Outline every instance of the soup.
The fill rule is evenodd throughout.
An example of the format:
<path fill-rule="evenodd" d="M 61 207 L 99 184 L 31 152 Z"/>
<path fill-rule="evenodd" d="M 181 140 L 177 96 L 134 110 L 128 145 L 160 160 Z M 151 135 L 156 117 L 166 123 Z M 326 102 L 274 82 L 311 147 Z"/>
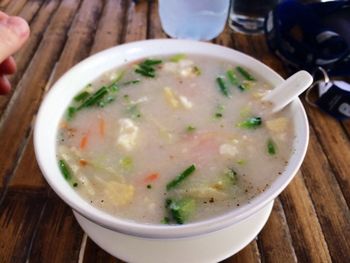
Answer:
<path fill-rule="evenodd" d="M 108 72 L 92 83 L 87 84 L 74 98 L 63 117 L 58 129 L 57 146 L 58 165 L 67 182 L 85 199 L 94 206 L 118 217 L 142 223 L 158 224 L 181 224 L 198 221 L 219 215 L 246 203 L 267 188 L 279 174 L 283 172 L 293 150 L 294 129 L 287 111 L 282 111 L 276 114 L 269 114 L 269 105 L 262 104 L 261 99 L 272 87 L 260 76 L 238 65 L 213 57 L 178 54 L 169 57 L 151 58 L 133 62 Z"/>

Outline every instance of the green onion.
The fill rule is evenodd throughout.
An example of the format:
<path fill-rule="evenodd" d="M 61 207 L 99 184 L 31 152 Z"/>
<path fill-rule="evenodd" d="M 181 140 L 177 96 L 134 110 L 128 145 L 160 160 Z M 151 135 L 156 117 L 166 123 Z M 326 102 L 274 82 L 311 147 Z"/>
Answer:
<path fill-rule="evenodd" d="M 226 73 L 227 77 L 231 84 L 237 86 L 237 88 L 240 84 L 233 70 L 228 70 Z"/>
<path fill-rule="evenodd" d="M 244 165 L 246 162 L 246 160 L 240 159 L 242 160 L 237 160 L 237 164 L 242 165 Z"/>
<path fill-rule="evenodd" d="M 189 127 L 188 125 L 186 129 L 187 131 L 188 132 L 194 132 L 196 129 L 197 128 L 191 125 L 189 125 Z"/>
<path fill-rule="evenodd" d="M 223 77 L 218 77 L 217 76 L 216 81 L 218 84 L 220 90 L 223 95 L 227 97 L 229 96 L 229 93 L 228 88 L 225 82 Z"/>
<path fill-rule="evenodd" d="M 184 54 L 177 54 L 175 55 L 171 57 L 170 56 L 170 61 L 172 62 L 176 62 L 176 63 L 180 61 L 181 60 L 186 58 L 186 55 Z"/>
<path fill-rule="evenodd" d="M 233 185 L 236 185 L 237 181 L 237 173 L 232 169 L 228 169 L 225 173 L 225 175 L 230 181 Z"/>
<path fill-rule="evenodd" d="M 122 86 L 127 86 L 132 84 L 136 84 L 140 82 L 140 80 L 130 80 L 132 81 L 127 81 L 123 83 L 119 84 Z"/>
<path fill-rule="evenodd" d="M 77 111 L 82 109 L 96 105 L 100 107 L 103 107 L 108 104 L 114 101 L 115 97 L 110 95 L 106 99 L 105 97 L 107 94 L 114 93 L 120 90 L 116 82 L 114 82 L 108 86 L 103 86 L 94 93 L 89 97 L 78 107 L 77 106 Z"/>
<path fill-rule="evenodd" d="M 277 148 L 275 143 L 270 137 L 267 141 L 267 150 L 270 155 L 275 155 L 277 151 L 276 152 L 276 148 Z"/>
<path fill-rule="evenodd" d="M 149 72 L 154 72 L 155 70 L 153 67 L 145 64 L 139 64 L 138 67 L 142 70 Z"/>
<path fill-rule="evenodd" d="M 70 120 L 74 117 L 77 110 L 75 107 L 71 106 L 70 106 L 67 111 L 67 116 L 68 120 Z"/>
<path fill-rule="evenodd" d="M 74 97 L 74 100 L 78 102 L 81 101 L 85 100 L 90 94 L 89 92 L 85 91 L 82 92 Z"/>
<path fill-rule="evenodd" d="M 262 120 L 261 117 L 252 117 L 250 118 L 249 118 L 242 122 L 238 124 L 238 127 L 252 129 L 252 128 L 256 128 L 262 124 Z"/>
<path fill-rule="evenodd" d="M 184 180 L 193 173 L 196 169 L 195 165 L 191 164 L 193 165 L 190 166 L 181 173 L 181 174 L 176 177 L 166 185 L 166 189 L 169 190 L 176 187 L 177 186 Z"/>
<path fill-rule="evenodd" d="M 163 62 L 160 60 L 155 60 L 147 59 L 145 60 L 136 66 L 135 73 L 137 73 L 143 76 L 153 78 L 155 77 L 155 70 L 154 66 L 159 64 Z"/>
<path fill-rule="evenodd" d="M 161 221 L 162 224 L 169 224 L 170 222 L 170 221 L 169 217 L 164 217 Z"/>
<path fill-rule="evenodd" d="M 162 60 L 157 60 L 147 59 L 141 63 L 142 65 L 151 66 L 157 65 L 162 63 Z"/>
<path fill-rule="evenodd" d="M 246 71 L 246 70 L 239 66 L 237 66 L 236 69 L 246 80 L 254 81 L 257 80 Z"/>
<path fill-rule="evenodd" d="M 107 96 L 107 97 L 97 103 L 98 106 L 102 108 L 109 104 L 115 100 L 115 97 L 113 96 Z"/>
<path fill-rule="evenodd" d="M 108 92 L 114 93 L 115 92 L 119 91 L 119 87 L 116 82 L 114 82 L 110 84 L 107 88 Z"/>
<path fill-rule="evenodd" d="M 98 103 L 108 92 L 107 87 L 105 86 L 103 86 L 83 102 L 77 109 L 77 110 L 81 110 L 80 109 L 92 106 Z"/>
<path fill-rule="evenodd" d="M 134 70 L 136 71 L 135 72 L 143 76 L 148 77 L 154 78 L 155 76 L 155 74 L 151 72 L 143 70 L 143 69 L 138 68 Z"/>
<path fill-rule="evenodd" d="M 73 178 L 72 177 L 71 171 L 68 165 L 65 161 L 61 159 L 58 164 L 59 164 L 59 168 L 64 178 L 68 181 L 69 181 Z"/>
<path fill-rule="evenodd" d="M 240 81 L 238 80 L 236 75 L 233 70 L 228 70 L 226 73 L 227 77 L 231 84 L 235 86 L 241 91 L 245 91 L 247 88 L 247 87 L 244 83 L 240 83 Z"/>
<path fill-rule="evenodd" d="M 196 203 L 194 199 L 188 198 L 183 198 L 178 200 L 168 199 L 166 201 L 166 208 L 169 212 L 176 223 L 180 224 L 184 224 L 188 219 L 194 212 L 196 208 Z"/>
<path fill-rule="evenodd" d="M 214 118 L 219 119 L 223 117 L 223 113 L 225 108 L 223 105 L 219 104 L 216 109 L 215 113 L 214 114 Z"/>
<path fill-rule="evenodd" d="M 192 67 L 192 71 L 196 76 L 200 76 L 201 75 L 201 71 L 199 67 L 198 66 L 194 66 Z"/>

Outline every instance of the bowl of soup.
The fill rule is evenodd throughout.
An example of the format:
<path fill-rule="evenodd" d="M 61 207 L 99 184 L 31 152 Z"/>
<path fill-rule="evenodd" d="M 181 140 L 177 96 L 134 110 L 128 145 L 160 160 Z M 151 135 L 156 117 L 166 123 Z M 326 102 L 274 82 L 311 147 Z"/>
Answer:
<path fill-rule="evenodd" d="M 234 226 L 252 216 L 271 203 L 293 178 L 302 163 L 308 145 L 308 123 L 304 109 L 298 98 L 280 112 L 271 115 L 268 105 L 262 103 L 261 98 L 284 80 L 270 68 L 251 57 L 237 51 L 214 44 L 181 40 L 148 40 L 121 45 L 101 52 L 86 59 L 71 69 L 55 83 L 43 101 L 37 116 L 34 135 L 35 152 L 41 171 L 51 187 L 77 214 L 99 226 L 127 236 L 160 240 L 196 237 Z"/>

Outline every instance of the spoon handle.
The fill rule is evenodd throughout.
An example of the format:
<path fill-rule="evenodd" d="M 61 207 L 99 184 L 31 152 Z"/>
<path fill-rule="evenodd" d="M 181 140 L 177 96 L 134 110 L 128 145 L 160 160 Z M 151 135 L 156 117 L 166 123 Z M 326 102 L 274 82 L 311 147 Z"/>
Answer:
<path fill-rule="evenodd" d="M 295 99 L 312 84 L 313 80 L 312 76 L 306 71 L 299 71 L 294 74 L 262 98 L 262 101 L 271 102 L 273 106 L 271 110 L 272 113 L 280 111 L 292 101 Z"/>

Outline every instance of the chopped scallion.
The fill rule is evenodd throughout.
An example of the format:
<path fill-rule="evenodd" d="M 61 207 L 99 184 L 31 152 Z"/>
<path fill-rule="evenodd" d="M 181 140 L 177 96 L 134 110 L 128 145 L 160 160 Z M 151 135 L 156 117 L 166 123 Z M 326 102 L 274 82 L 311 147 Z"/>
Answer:
<path fill-rule="evenodd" d="M 152 72 L 146 71 L 142 69 L 138 68 L 134 70 L 136 71 L 135 72 L 143 76 L 148 77 L 154 78 L 155 76 L 156 75 Z"/>
<path fill-rule="evenodd" d="M 74 100 L 78 102 L 85 100 L 90 94 L 89 92 L 85 91 L 84 91 L 80 93 L 74 97 Z"/>
<path fill-rule="evenodd" d="M 162 63 L 162 60 L 158 60 L 146 59 L 146 60 L 141 63 L 141 64 L 149 66 L 152 66 L 157 65 Z"/>
<path fill-rule="evenodd" d="M 137 65 L 135 71 L 135 73 L 137 73 L 143 76 L 153 78 L 155 77 L 155 70 L 154 66 L 158 65 L 159 64 L 163 62 L 161 60 L 157 60 L 147 59 Z"/>
<path fill-rule="evenodd" d="M 169 224 L 170 222 L 170 221 L 169 217 L 164 217 L 161 221 L 162 224 Z"/>
<path fill-rule="evenodd" d="M 194 66 L 192 67 L 192 71 L 196 76 L 200 76 L 201 75 L 201 71 L 199 67 L 198 66 Z"/>
<path fill-rule="evenodd" d="M 236 76 L 233 70 L 228 70 L 226 73 L 227 77 L 231 84 L 237 86 L 237 88 L 240 84 L 239 81 Z"/>
<path fill-rule="evenodd" d="M 219 104 L 216 108 L 216 110 L 214 114 L 214 118 L 217 119 L 219 119 L 223 117 L 223 115 L 225 107 L 223 105 Z"/>
<path fill-rule="evenodd" d="M 170 190 L 176 187 L 177 186 L 184 180 L 193 173 L 196 169 L 195 165 L 192 164 L 192 165 L 187 168 L 180 174 L 167 184 L 166 187 L 167 190 Z"/>
<path fill-rule="evenodd" d="M 267 141 L 267 150 L 270 155 L 275 155 L 277 151 L 276 152 L 276 148 L 277 148 L 275 143 L 270 137 Z"/>
<path fill-rule="evenodd" d="M 167 199 L 166 202 L 166 208 L 174 221 L 178 224 L 184 224 L 194 212 L 196 208 L 196 203 L 194 199 L 188 198 L 184 198 L 177 200 L 171 199 Z"/>
<path fill-rule="evenodd" d="M 181 60 L 186 58 L 186 55 L 184 54 L 177 54 L 175 55 L 171 57 L 170 56 L 170 61 L 172 62 L 176 62 L 176 63 L 180 61 Z"/>
<path fill-rule="evenodd" d="M 72 177 L 71 171 L 68 165 L 65 161 L 61 159 L 60 161 L 59 159 L 59 168 L 64 178 L 68 181 L 69 181 L 73 178 Z"/>
<path fill-rule="evenodd" d="M 239 123 L 238 126 L 239 127 L 244 128 L 251 129 L 259 127 L 262 123 L 262 121 L 261 117 L 253 117 L 249 118 L 244 121 Z"/>
<path fill-rule="evenodd" d="M 67 111 L 67 116 L 69 121 L 70 120 L 74 117 L 77 110 L 75 107 L 71 106 L 70 106 Z"/>
<path fill-rule="evenodd" d="M 120 84 L 122 86 L 126 86 L 134 84 L 137 84 L 141 81 L 139 80 L 130 80 L 132 81 L 127 81 Z"/>
<path fill-rule="evenodd" d="M 253 81 L 257 80 L 254 77 L 250 75 L 250 73 L 243 68 L 239 66 L 236 67 L 237 72 L 239 72 L 243 77 L 244 78 L 247 80 Z"/>
<path fill-rule="evenodd" d="M 217 77 L 216 80 L 217 83 L 221 92 L 224 96 L 229 97 L 229 91 L 227 86 L 223 77 Z"/>
<path fill-rule="evenodd" d="M 225 175 L 230 181 L 234 186 L 237 182 L 237 172 L 236 172 L 232 169 L 231 168 L 229 169 L 225 172 Z"/>
<path fill-rule="evenodd" d="M 81 110 L 83 108 L 89 107 L 97 104 L 108 92 L 107 87 L 105 86 L 103 86 L 83 102 L 77 109 L 77 110 Z"/>
<path fill-rule="evenodd" d="M 194 132 L 196 129 L 197 128 L 191 125 L 189 125 L 189 127 L 188 125 L 186 129 L 187 131 L 188 132 Z"/>

